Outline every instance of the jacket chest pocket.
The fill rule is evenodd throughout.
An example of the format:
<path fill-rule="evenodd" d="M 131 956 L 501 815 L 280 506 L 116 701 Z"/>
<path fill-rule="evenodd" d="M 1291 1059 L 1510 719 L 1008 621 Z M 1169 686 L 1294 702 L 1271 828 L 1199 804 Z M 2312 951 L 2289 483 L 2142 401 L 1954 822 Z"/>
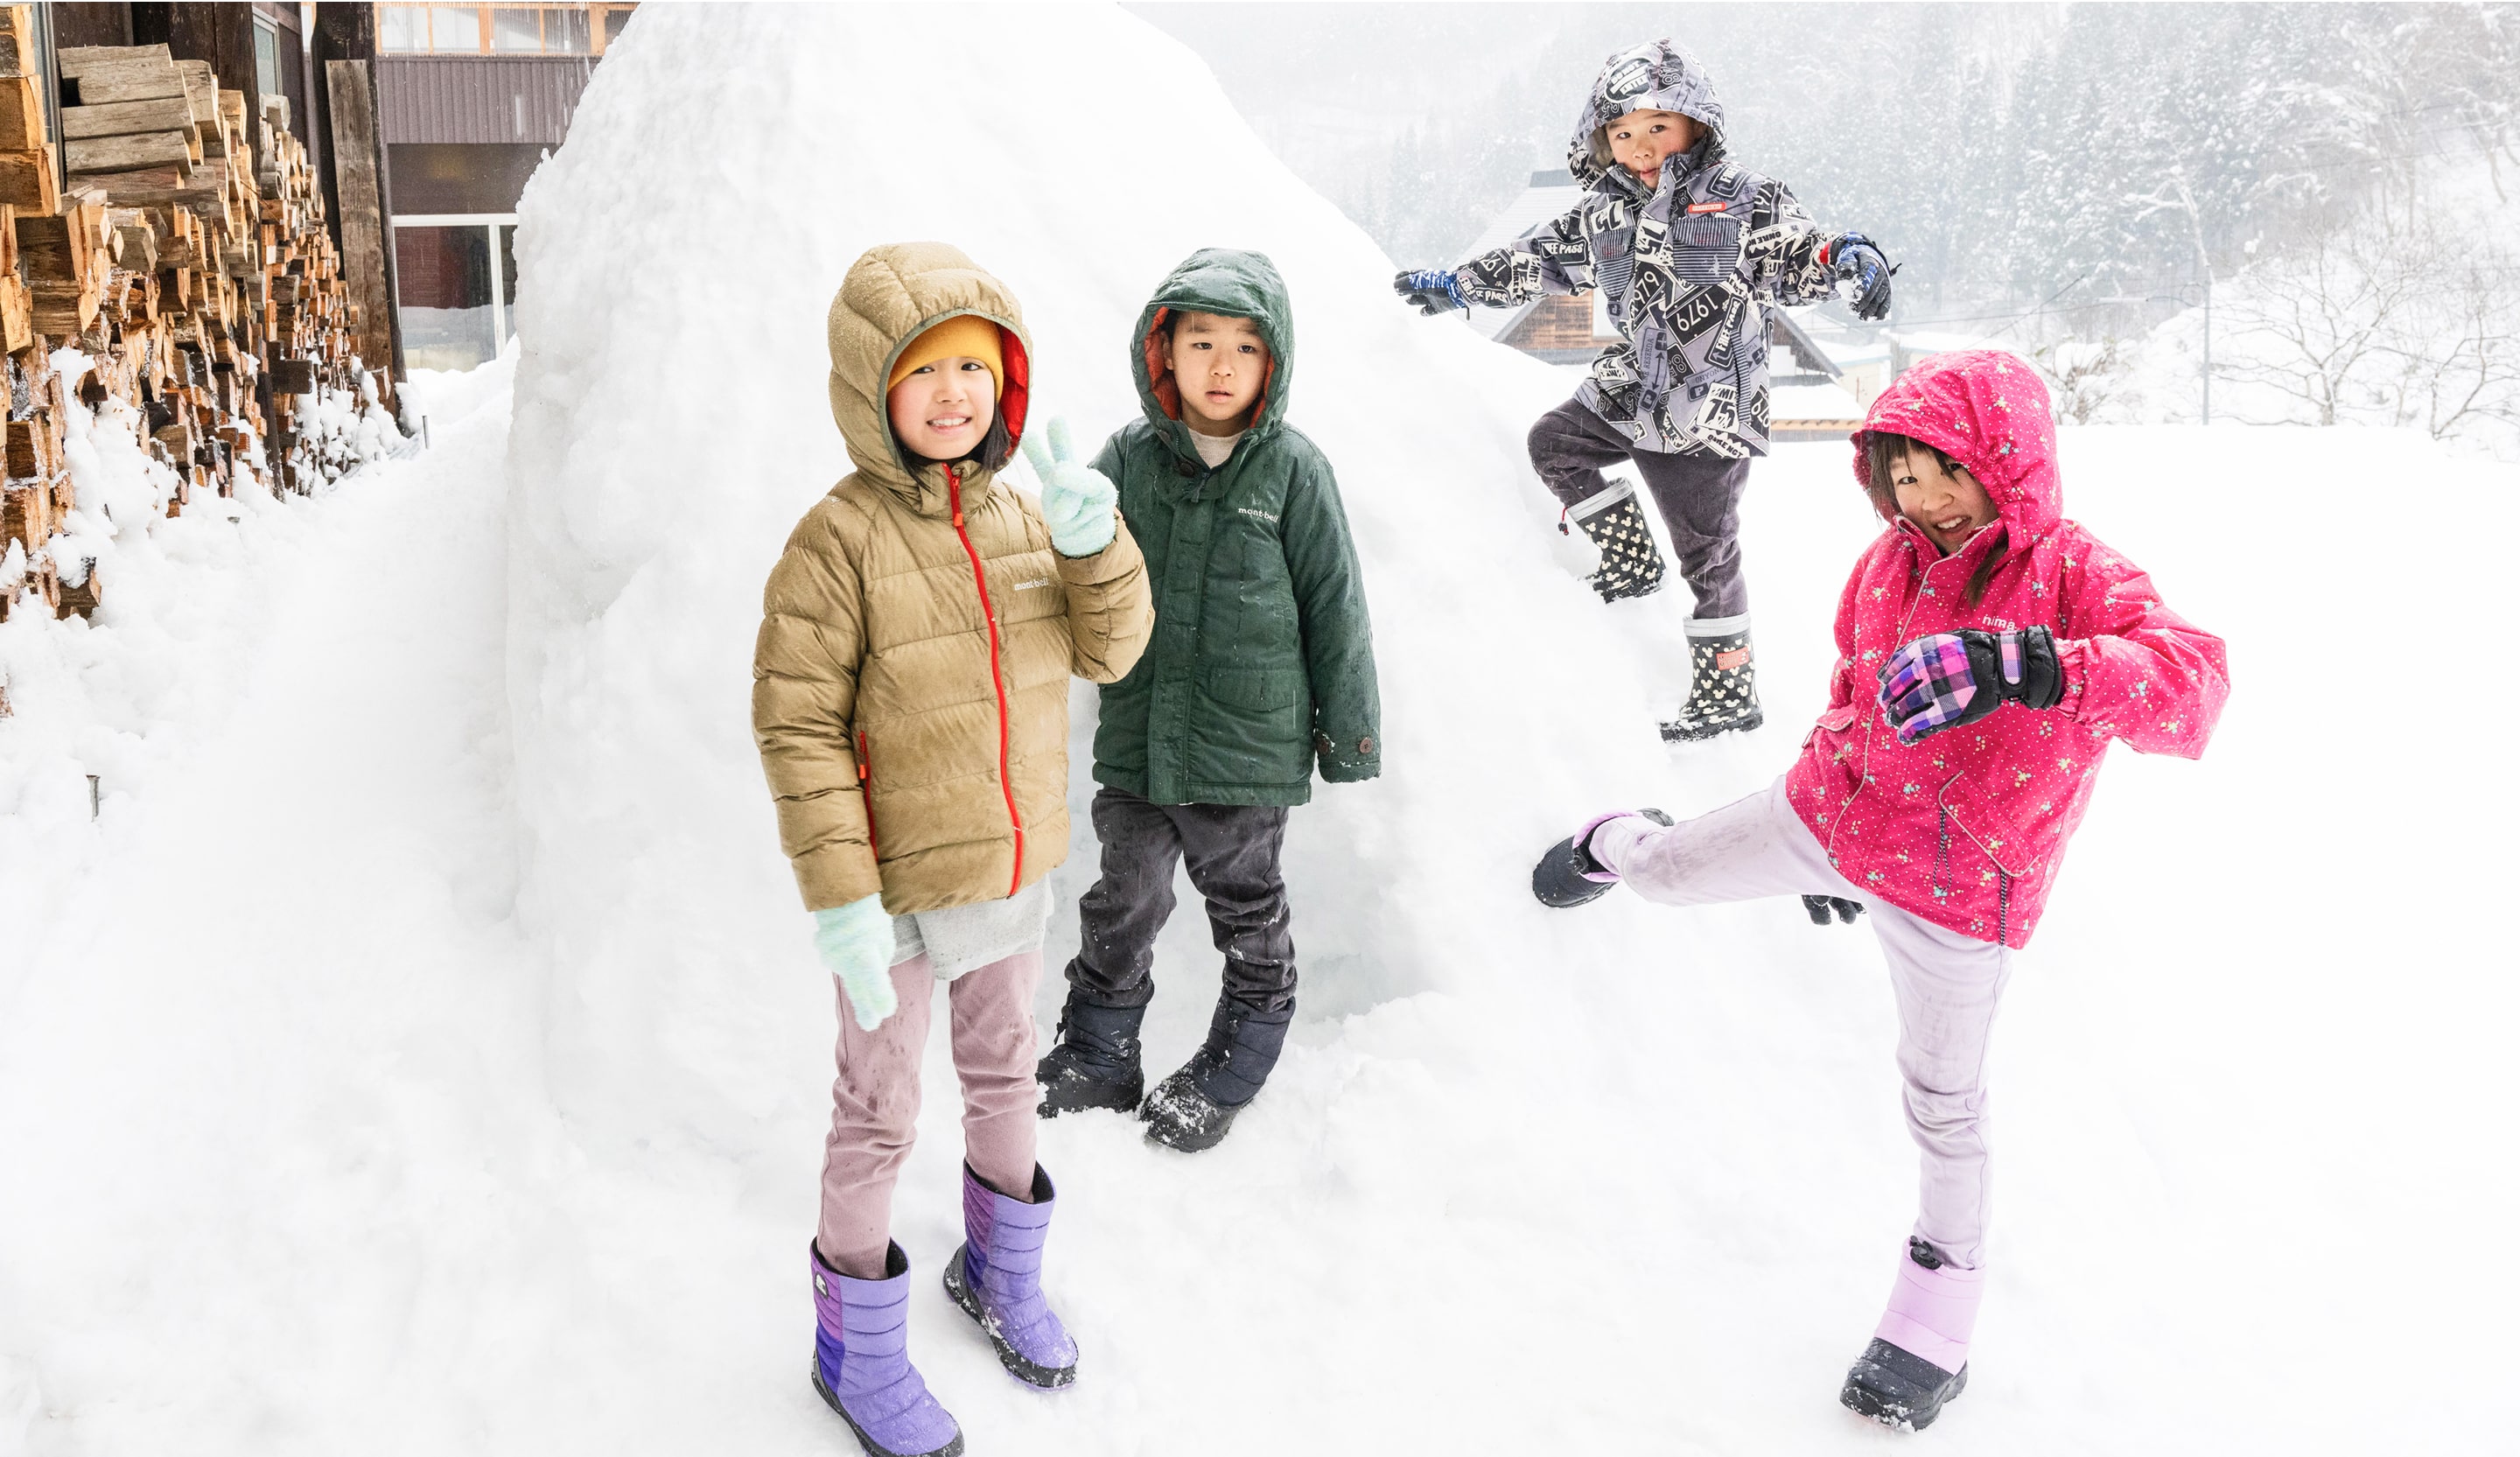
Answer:
<path fill-rule="evenodd" d="M 1722 282 L 1735 271 L 1740 251 L 1740 224 L 1729 216 L 1709 215 L 1681 218 L 1671 224 L 1674 274 L 1683 282 L 1702 285 Z"/>
<path fill-rule="evenodd" d="M 1632 223 L 1596 234 L 1593 241 L 1595 284 L 1608 299 L 1623 303 L 1634 278 L 1636 262 L 1636 229 Z"/>

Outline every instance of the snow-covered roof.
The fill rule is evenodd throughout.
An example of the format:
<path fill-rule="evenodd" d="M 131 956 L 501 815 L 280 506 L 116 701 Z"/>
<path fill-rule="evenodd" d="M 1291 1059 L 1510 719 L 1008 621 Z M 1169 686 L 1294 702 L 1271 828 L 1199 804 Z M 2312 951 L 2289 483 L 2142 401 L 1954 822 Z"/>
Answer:
<path fill-rule="evenodd" d="M 1562 166 L 1534 172 L 1523 194 L 1492 220 L 1462 255 L 1463 262 L 1529 234 L 1535 227 L 1573 208 L 1585 191 Z M 1468 311 L 1470 327 L 1486 339 L 1499 339 L 1527 313 L 1531 304 L 1506 310 L 1473 305 Z"/>

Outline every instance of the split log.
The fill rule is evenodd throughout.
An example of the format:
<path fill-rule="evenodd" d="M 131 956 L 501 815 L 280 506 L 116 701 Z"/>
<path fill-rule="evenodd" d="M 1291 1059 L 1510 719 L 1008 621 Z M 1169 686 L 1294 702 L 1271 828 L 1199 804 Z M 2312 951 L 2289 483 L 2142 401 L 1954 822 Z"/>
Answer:
<path fill-rule="evenodd" d="M 76 141 L 103 137 L 163 133 L 196 134 L 188 104 L 179 96 L 117 104 L 88 104 L 65 108 L 62 113 L 63 135 L 66 140 Z M 0 115 L 0 135 L 5 135 L 6 115 Z"/>
<path fill-rule="evenodd" d="M 62 580 L 55 609 L 57 616 L 66 618 L 74 615 L 82 618 L 89 618 L 100 605 L 104 593 L 99 563 L 91 557 L 78 563 L 76 581 Z"/>
<path fill-rule="evenodd" d="M 61 201 L 50 150 L 0 151 L 0 203 L 6 203 L 24 212 L 47 214 L 58 211 Z"/>

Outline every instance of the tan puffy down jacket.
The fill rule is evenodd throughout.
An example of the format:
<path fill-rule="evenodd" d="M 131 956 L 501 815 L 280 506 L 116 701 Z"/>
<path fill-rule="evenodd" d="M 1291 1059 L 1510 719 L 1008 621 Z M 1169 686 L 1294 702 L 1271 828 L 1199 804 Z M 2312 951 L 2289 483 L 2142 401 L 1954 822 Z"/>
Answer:
<path fill-rule="evenodd" d="M 1002 329 L 1006 369 L 1000 405 L 1011 433 L 1019 438 L 1028 405 L 1028 345 L 1017 305 L 1006 288 L 951 246 L 924 242 L 874 249 L 850 268 L 829 313 L 831 405 L 856 468 L 797 524 L 767 582 L 754 662 L 753 724 L 782 837 L 809 911 L 838 906 L 877 892 L 896 916 L 1007 897 L 1039 880 L 1067 854 L 1068 676 L 1112 683 L 1134 665 L 1151 633 L 1152 614 L 1143 558 L 1124 522 L 1103 552 L 1076 560 L 1057 554 L 1034 502 L 974 463 L 910 468 L 889 431 L 882 385 L 900 351 L 926 329 L 955 314 L 978 314 Z"/>

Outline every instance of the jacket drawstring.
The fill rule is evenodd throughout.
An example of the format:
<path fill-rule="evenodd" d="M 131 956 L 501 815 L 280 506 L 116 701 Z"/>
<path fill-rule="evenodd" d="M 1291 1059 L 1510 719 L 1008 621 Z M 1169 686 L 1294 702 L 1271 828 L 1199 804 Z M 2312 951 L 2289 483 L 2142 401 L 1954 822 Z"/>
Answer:
<path fill-rule="evenodd" d="M 1950 842 L 1948 807 L 1938 803 L 1938 847 L 1932 887 L 1938 894 L 1944 892 L 1947 876 Z"/>
<path fill-rule="evenodd" d="M 2010 876 L 1999 867 L 1998 874 L 1999 897 L 1999 933 L 1998 943 L 2000 947 L 2008 947 L 2008 895 Z"/>

